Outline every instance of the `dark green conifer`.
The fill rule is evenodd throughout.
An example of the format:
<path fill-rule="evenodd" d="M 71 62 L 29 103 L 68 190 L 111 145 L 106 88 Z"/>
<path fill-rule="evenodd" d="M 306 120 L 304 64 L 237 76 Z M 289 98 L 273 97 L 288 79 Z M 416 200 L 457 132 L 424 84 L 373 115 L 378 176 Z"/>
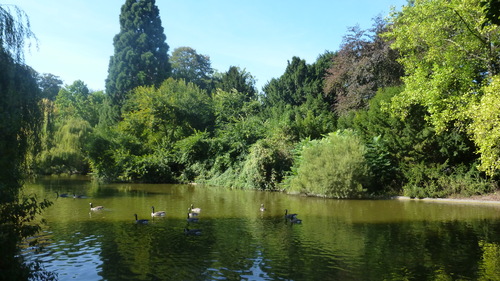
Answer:
<path fill-rule="evenodd" d="M 120 32 L 115 36 L 113 41 L 114 47 L 114 54 L 110 59 L 108 74 L 106 81 L 106 91 L 111 97 L 114 104 L 120 107 L 125 99 L 128 92 L 133 89 L 139 86 L 145 86 L 158 85 L 168 77 L 170 72 L 170 65 L 168 59 L 168 53 L 169 47 L 166 41 L 166 37 L 162 26 L 158 8 L 155 4 L 155 0 L 127 0 L 121 9 L 120 20 Z"/>

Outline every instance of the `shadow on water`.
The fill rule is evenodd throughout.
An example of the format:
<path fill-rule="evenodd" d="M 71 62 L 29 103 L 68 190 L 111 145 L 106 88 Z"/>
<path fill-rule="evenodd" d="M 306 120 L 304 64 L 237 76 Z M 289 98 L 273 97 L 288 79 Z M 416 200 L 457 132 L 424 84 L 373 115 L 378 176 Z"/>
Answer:
<path fill-rule="evenodd" d="M 58 198 L 55 203 L 44 215 L 47 222 L 42 238 L 45 249 L 39 253 L 27 251 L 25 255 L 41 257 L 47 269 L 57 271 L 61 280 L 246 280 L 326 280 L 377 280 L 435 280 L 440 279 L 495 280 L 500 274 L 500 207 L 416 202 L 353 200 L 333 200 L 292 196 L 276 193 L 233 190 L 177 185 L 98 185 L 77 181 L 77 186 L 71 186 L 71 181 L 64 181 L 65 186 L 37 182 L 27 187 L 42 196 L 52 196 L 55 190 L 73 189 L 93 196 L 86 199 Z M 197 223 L 186 222 L 187 209 L 191 203 L 202 209 Z M 303 224 L 292 224 L 283 217 L 285 208 L 298 214 Z M 152 204 L 158 210 L 166 210 L 166 217 L 150 218 Z M 148 225 L 134 224 L 134 212 L 141 218 L 150 220 Z M 89 211 L 89 202 L 106 207 L 103 211 L 93 212 Z M 201 230 L 201 235 L 185 235 L 184 228 Z M 265 204 L 266 212 L 258 211 L 261 203 Z"/>

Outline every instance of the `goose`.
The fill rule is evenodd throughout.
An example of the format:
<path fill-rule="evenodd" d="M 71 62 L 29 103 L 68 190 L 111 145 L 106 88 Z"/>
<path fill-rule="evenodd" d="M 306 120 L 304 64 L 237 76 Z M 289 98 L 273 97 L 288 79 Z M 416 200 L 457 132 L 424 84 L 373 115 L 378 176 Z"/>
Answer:
<path fill-rule="evenodd" d="M 263 203 L 262 205 L 261 203 L 260 210 L 262 212 L 266 210 Z"/>
<path fill-rule="evenodd" d="M 85 198 L 87 197 L 83 195 L 79 195 L 73 194 L 73 198 L 78 199 Z"/>
<path fill-rule="evenodd" d="M 103 210 L 104 208 L 103 206 L 99 206 L 93 207 L 93 204 L 92 203 L 88 203 L 90 204 L 90 210 L 92 211 L 96 211 Z"/>
<path fill-rule="evenodd" d="M 288 214 L 288 210 L 286 208 L 285 210 L 285 218 L 288 219 L 292 219 L 297 218 L 295 217 L 299 214 Z"/>
<path fill-rule="evenodd" d="M 138 219 L 137 214 L 134 214 L 135 218 L 135 223 L 138 224 L 148 224 L 149 221 L 146 219 Z"/>
<path fill-rule="evenodd" d="M 152 209 L 151 216 L 154 217 L 162 217 L 166 215 L 166 212 L 164 211 L 159 211 L 155 212 L 154 207 L 153 205 L 151 208 Z"/>
<path fill-rule="evenodd" d="M 193 218 L 193 217 L 197 217 L 199 214 L 194 212 L 193 213 L 191 208 L 188 208 L 188 217 Z"/>
<path fill-rule="evenodd" d="M 57 197 L 69 197 L 69 194 L 66 193 L 60 194 L 59 193 L 57 190 L 56 193 Z"/>
<path fill-rule="evenodd" d="M 185 228 L 184 231 L 185 234 L 188 235 L 201 235 L 201 229 L 191 229 Z"/>
<path fill-rule="evenodd" d="M 198 222 L 199 220 L 198 218 L 194 217 L 190 217 L 190 213 L 188 213 L 187 218 L 187 222 Z"/>
<path fill-rule="evenodd" d="M 200 213 L 201 211 L 201 209 L 199 208 L 194 208 L 194 206 L 192 203 L 190 207 L 192 213 Z"/>

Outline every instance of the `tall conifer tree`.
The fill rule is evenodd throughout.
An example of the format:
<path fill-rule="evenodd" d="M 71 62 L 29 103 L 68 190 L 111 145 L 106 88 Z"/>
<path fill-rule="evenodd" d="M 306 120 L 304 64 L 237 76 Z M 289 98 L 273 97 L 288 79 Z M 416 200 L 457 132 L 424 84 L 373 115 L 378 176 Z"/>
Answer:
<path fill-rule="evenodd" d="M 120 31 L 114 38 L 114 54 L 110 59 L 108 73 L 108 77 L 106 80 L 106 91 L 112 98 L 114 105 L 121 106 L 126 97 L 126 93 L 138 86 L 151 85 L 158 85 L 168 77 L 170 72 L 170 64 L 168 60 L 168 53 L 169 47 L 166 41 L 166 37 L 162 26 L 158 8 L 155 4 L 155 0 L 127 0 L 121 9 L 120 20 Z"/>

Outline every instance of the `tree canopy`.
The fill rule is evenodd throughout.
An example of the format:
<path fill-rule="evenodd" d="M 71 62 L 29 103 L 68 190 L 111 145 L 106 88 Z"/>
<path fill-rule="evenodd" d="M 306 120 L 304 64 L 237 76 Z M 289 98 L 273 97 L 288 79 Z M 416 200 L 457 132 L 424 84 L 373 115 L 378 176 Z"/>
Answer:
<path fill-rule="evenodd" d="M 155 4 L 155 0 L 127 0 L 121 9 L 120 20 L 120 32 L 113 38 L 114 54 L 110 59 L 108 71 L 108 76 L 106 80 L 106 93 L 111 96 L 115 105 L 121 106 L 126 98 L 127 93 L 138 86 L 160 85 L 170 74 L 170 64 L 168 58 L 168 53 L 169 47 L 166 41 L 166 37 L 162 26 L 158 8 Z"/>
<path fill-rule="evenodd" d="M 183 79 L 187 82 L 191 82 L 206 90 L 211 90 L 212 76 L 214 72 L 211 66 L 210 57 L 206 55 L 198 54 L 195 49 L 188 47 L 177 47 L 172 53 L 170 60 L 172 67 L 172 77 L 176 79 Z"/>

